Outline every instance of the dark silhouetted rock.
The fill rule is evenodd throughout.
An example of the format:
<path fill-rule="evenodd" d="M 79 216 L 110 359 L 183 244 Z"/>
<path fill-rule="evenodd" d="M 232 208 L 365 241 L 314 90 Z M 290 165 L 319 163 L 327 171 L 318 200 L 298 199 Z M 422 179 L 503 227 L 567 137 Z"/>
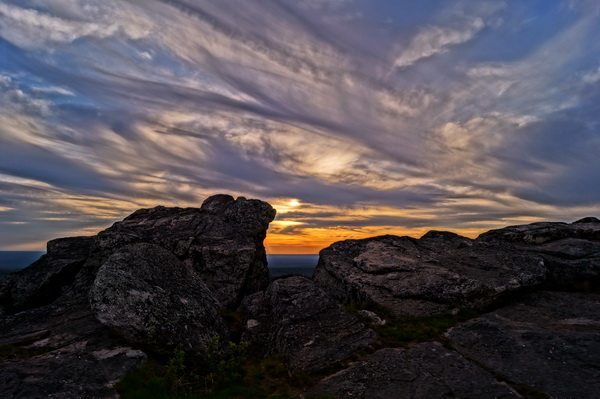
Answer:
<path fill-rule="evenodd" d="M 484 233 L 479 237 L 478 241 L 492 242 L 496 241 L 509 242 L 521 251 L 525 251 L 533 255 L 542 257 L 548 270 L 548 279 L 555 285 L 566 287 L 587 287 L 600 286 L 600 221 L 593 217 L 587 217 L 571 224 L 546 222 L 536 223 L 526 225 L 512 226 Z"/>
<path fill-rule="evenodd" d="M 90 247 L 92 243 L 92 237 L 75 237 L 57 239 L 47 242 L 47 254 L 25 269 L 9 276 L 0 289 L 0 297 L 11 311 L 21 310 L 38 305 L 42 305 L 50 302 L 60 295 L 65 287 L 72 282 L 75 276 L 89 255 Z"/>
<path fill-rule="evenodd" d="M 595 217 L 586 217 L 573 222 L 573 224 L 579 224 L 596 223 L 600 223 L 600 219 L 599 219 Z"/>
<path fill-rule="evenodd" d="M 499 243 L 479 243 L 452 233 L 430 232 L 419 240 L 408 237 L 383 236 L 359 240 L 348 240 L 335 243 L 321 251 L 319 262 L 314 275 L 314 280 L 326 290 L 342 301 L 375 303 L 388 309 L 397 317 L 423 316 L 456 312 L 467 309 L 480 309 L 498 302 L 509 294 L 538 285 L 544 280 L 546 271 L 540 257 L 519 253 L 510 246 Z"/>
<path fill-rule="evenodd" d="M 359 350 L 369 347 L 374 341 L 375 333 L 364 326 L 358 318 L 346 312 L 330 297 L 310 280 L 304 277 L 295 276 L 275 280 L 265 293 L 258 293 L 249 297 L 244 303 L 248 318 L 247 329 L 244 338 L 248 341 L 265 348 L 270 352 L 281 354 L 292 372 L 301 371 L 315 371 L 326 368 L 346 359 Z"/>
<path fill-rule="evenodd" d="M 447 334 L 452 346 L 467 358 L 472 359 L 488 369 L 512 382 L 529 386 L 554 398 L 600 398 L 600 295 L 562 292 L 538 292 L 516 303 L 467 322 L 453 329 Z"/>
<path fill-rule="evenodd" d="M 156 245 L 142 243 L 122 247 L 107 260 L 99 270 L 90 293 L 90 304 L 98 320 L 132 344 L 147 348 L 157 353 L 169 354 L 177 347 L 200 354 L 205 353 L 209 343 L 216 338 L 222 339 L 226 336 L 224 324 L 219 313 L 219 304 L 199 276 L 189 265 L 185 265 L 170 252 Z"/>
<path fill-rule="evenodd" d="M 488 372 L 454 352 L 448 350 L 437 343 L 423 343 L 407 349 L 393 349 L 389 348 L 380 350 L 352 366 L 322 380 L 311 393 L 318 395 L 329 394 L 336 398 L 393 399 L 468 398 L 517 398 L 521 397 L 507 385 L 498 381 Z"/>

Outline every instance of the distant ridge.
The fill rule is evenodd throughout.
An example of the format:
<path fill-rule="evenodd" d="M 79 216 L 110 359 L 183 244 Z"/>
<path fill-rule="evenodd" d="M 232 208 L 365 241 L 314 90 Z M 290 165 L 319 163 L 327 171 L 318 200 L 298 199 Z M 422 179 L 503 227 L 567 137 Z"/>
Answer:
<path fill-rule="evenodd" d="M 41 251 L 0 251 L 0 276 L 19 270 L 24 268 L 39 258 L 39 257 L 45 253 Z"/>

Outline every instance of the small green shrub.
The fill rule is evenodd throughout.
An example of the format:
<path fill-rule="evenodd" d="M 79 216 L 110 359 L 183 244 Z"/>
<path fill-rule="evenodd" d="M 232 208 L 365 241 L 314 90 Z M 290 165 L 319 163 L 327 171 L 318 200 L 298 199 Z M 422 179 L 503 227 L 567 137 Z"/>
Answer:
<path fill-rule="evenodd" d="M 151 358 L 138 369 L 130 373 L 118 384 L 117 389 L 123 399 L 157 398 L 162 399 L 250 399 L 260 398 L 277 399 L 288 399 L 297 398 L 299 392 L 293 385 L 292 380 L 283 361 L 277 355 L 264 358 L 250 356 L 247 345 L 230 342 L 222 346 L 219 339 L 209 342 L 206 359 L 199 360 L 189 356 L 180 348 L 175 349 L 171 357 L 163 362 Z"/>

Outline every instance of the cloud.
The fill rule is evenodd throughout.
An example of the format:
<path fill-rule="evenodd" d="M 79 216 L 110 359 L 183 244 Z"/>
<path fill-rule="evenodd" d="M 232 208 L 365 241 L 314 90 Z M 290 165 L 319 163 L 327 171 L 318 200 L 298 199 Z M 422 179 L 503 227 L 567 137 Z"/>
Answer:
<path fill-rule="evenodd" d="M 63 18 L 33 9 L 15 6 L 8 3 L 0 3 L 0 35 L 16 45 L 28 48 L 39 48 L 51 43 L 70 43 L 80 38 L 88 37 L 105 38 L 121 33 L 133 39 L 138 39 L 147 35 L 149 27 L 131 24 L 118 17 L 115 9 L 108 4 L 115 4 L 109 1 L 103 6 L 91 6 L 82 2 L 72 1 L 69 6 L 76 8 L 80 8 L 87 11 L 87 20 Z"/>
<path fill-rule="evenodd" d="M 395 60 L 394 67 L 401 68 L 410 66 L 418 61 L 438 54 L 447 52 L 451 46 L 461 44 L 470 40 L 486 26 L 482 18 L 475 18 L 467 23 L 466 27 L 460 28 L 451 28 L 432 26 L 423 29 L 412 39 L 408 45 Z"/>
<path fill-rule="evenodd" d="M 595 70 L 591 71 L 585 74 L 584 75 L 582 79 L 584 83 L 590 84 L 594 84 L 600 81 L 600 66 Z"/>
<path fill-rule="evenodd" d="M 598 16 L 578 6 L 557 20 L 562 5 L 553 4 L 545 14 L 525 3 L 504 6 L 499 2 L 432 1 L 430 6 L 414 3 L 365 2 L 223 1 L 216 2 L 183 0 L 132 2 L 78 0 L 4 1 L 0 7 L 0 115 L 0 210 L 0 222 L 12 231 L 0 228 L 0 248 L 33 248 L 56 235 L 91 233 L 141 206 L 167 205 L 196 206 L 209 194 L 223 192 L 271 200 L 280 211 L 269 237 L 270 249 L 309 248 L 312 252 L 336 239 L 388 233 L 420 235 L 428 228 L 455 229 L 472 236 L 489 227 L 550 218 L 571 219 L 599 212 L 600 196 L 596 188 L 599 86 L 595 84 Z M 349 22 L 345 16 L 362 16 Z M 299 204 L 289 210 L 292 198 Z"/>

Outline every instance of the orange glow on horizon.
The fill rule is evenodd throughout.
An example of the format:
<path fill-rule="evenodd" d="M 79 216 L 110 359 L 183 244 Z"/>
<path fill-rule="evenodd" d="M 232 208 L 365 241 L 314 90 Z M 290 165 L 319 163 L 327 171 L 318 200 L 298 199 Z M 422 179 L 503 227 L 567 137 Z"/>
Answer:
<path fill-rule="evenodd" d="M 318 254 L 320 250 L 327 247 L 335 242 L 350 239 L 362 239 L 370 237 L 388 234 L 402 236 L 408 236 L 416 238 L 420 237 L 430 230 L 440 230 L 451 231 L 460 235 L 471 238 L 475 238 L 488 229 L 456 229 L 438 228 L 434 227 L 430 228 L 403 229 L 389 226 L 387 227 L 365 227 L 358 230 L 354 230 L 342 228 L 307 228 L 294 235 L 283 234 L 269 231 L 264 243 L 268 254 Z"/>

